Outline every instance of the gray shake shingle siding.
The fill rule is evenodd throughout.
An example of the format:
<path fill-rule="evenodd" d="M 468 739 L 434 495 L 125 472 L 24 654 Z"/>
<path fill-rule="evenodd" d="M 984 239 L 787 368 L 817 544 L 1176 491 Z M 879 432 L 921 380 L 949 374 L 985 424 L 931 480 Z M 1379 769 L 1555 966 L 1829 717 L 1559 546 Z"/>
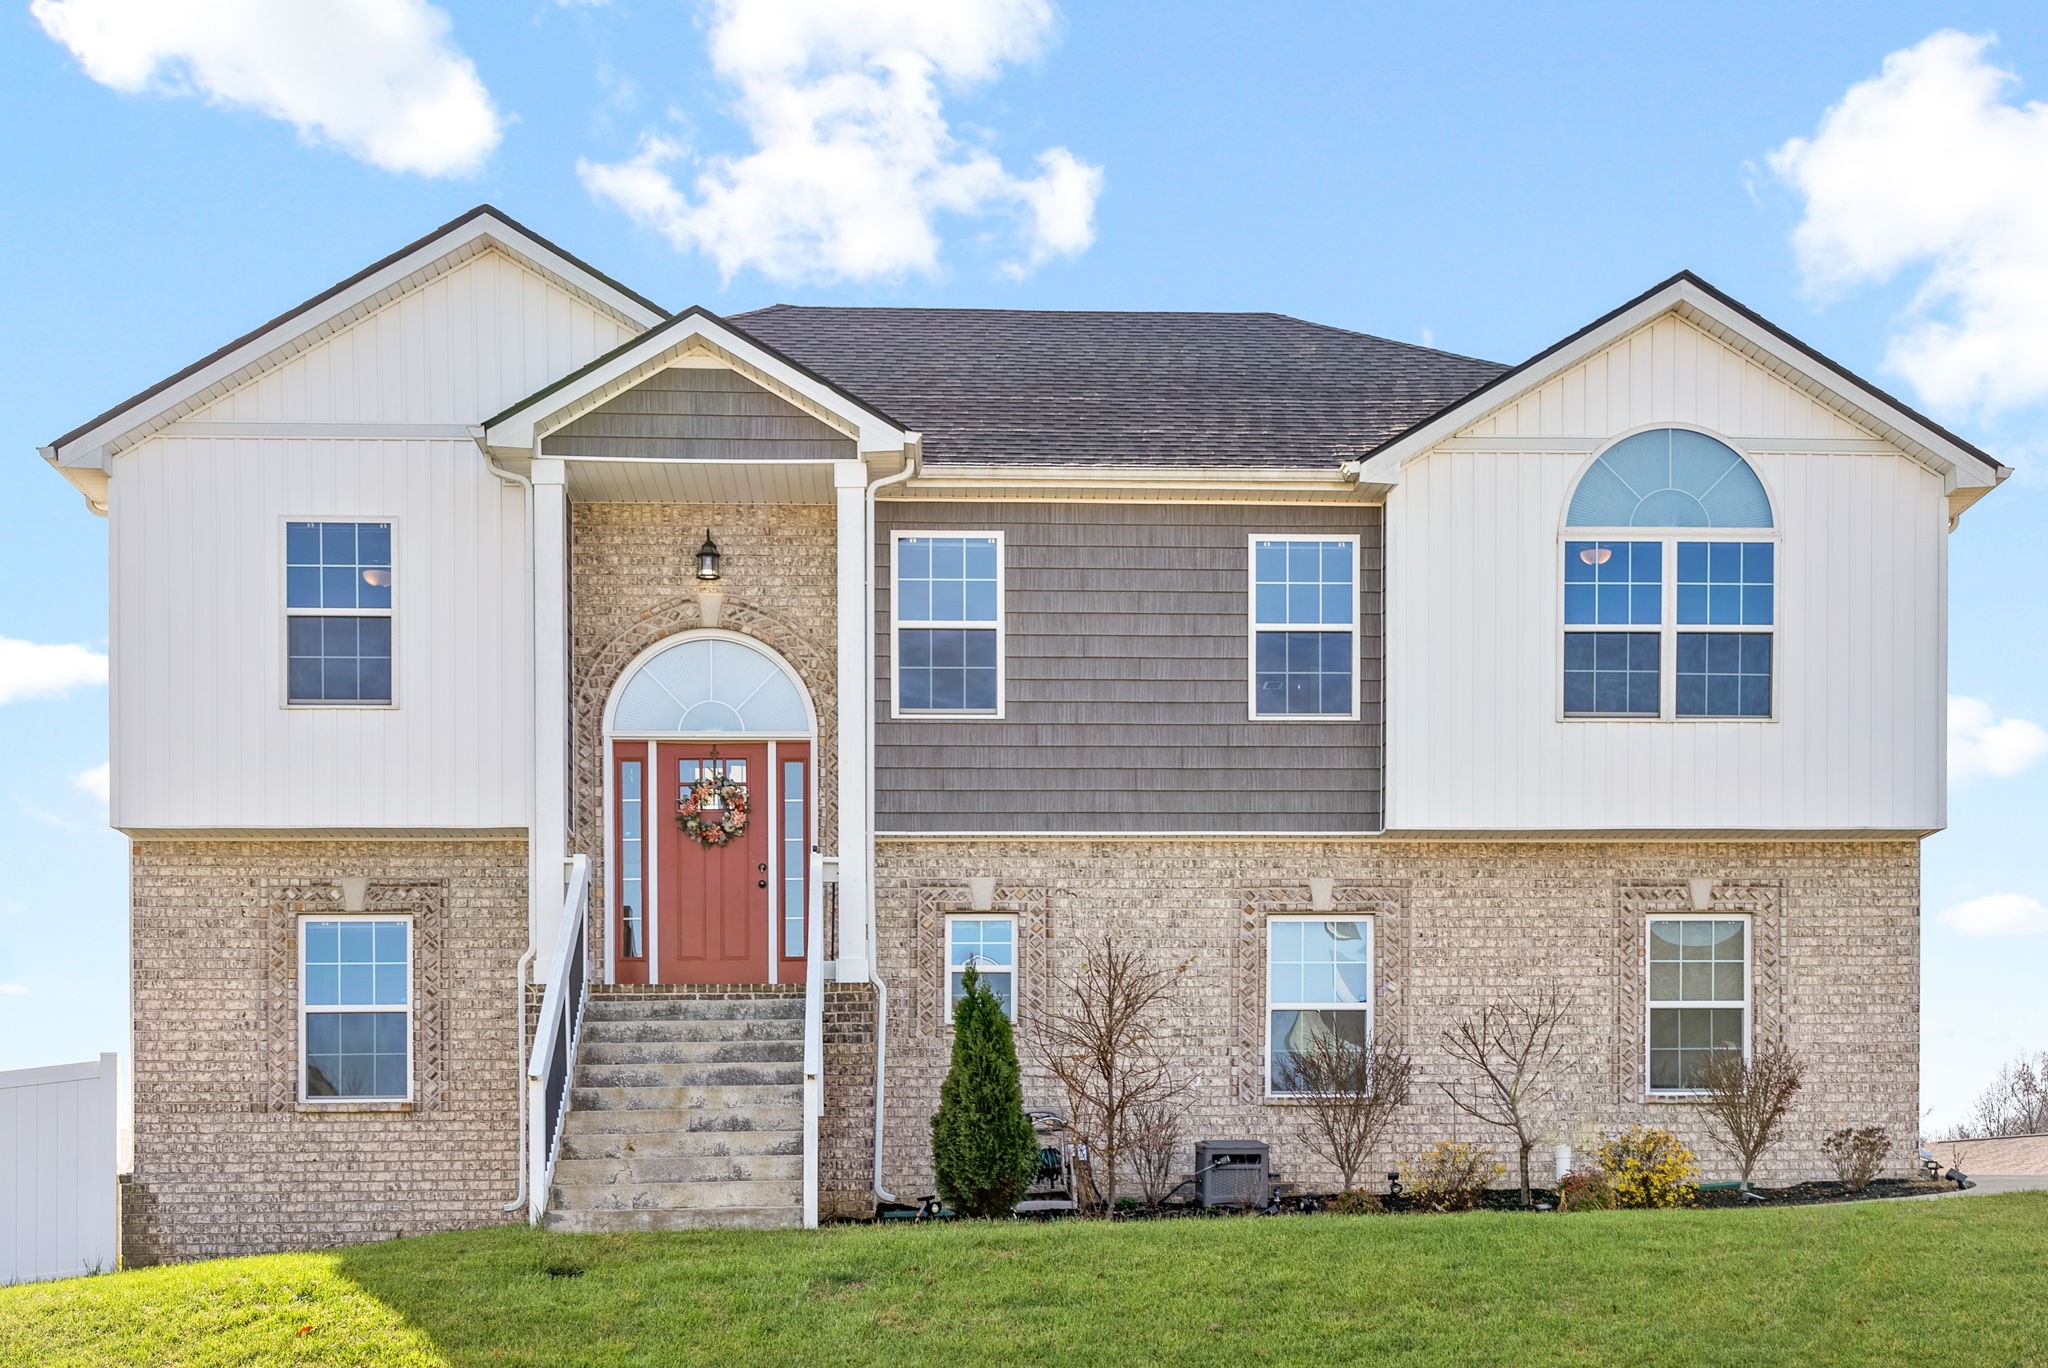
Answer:
<path fill-rule="evenodd" d="M 645 457 L 764 460 L 825 460 L 855 456 L 855 443 L 832 427 L 731 370 L 677 367 L 660 371 L 544 438 L 545 450 L 552 455 L 633 459 Z"/>
<path fill-rule="evenodd" d="M 735 317 L 734 324 L 923 432 L 926 464 L 1097 465 L 1326 469 L 1360 454 L 1490 381 L 1504 366 L 1269 313 L 1187 313 L 775 306 Z"/>
<path fill-rule="evenodd" d="M 1382 510 L 1372 507 L 883 501 L 878 506 L 877 828 L 881 831 L 1373 831 L 1382 825 Z M 891 719 L 889 536 L 895 531 L 1001 531 L 1005 534 L 1006 716 L 999 720 Z M 1251 721 L 1248 717 L 1247 555 L 1251 533 L 1358 534 L 1361 546 L 1361 721 Z M 1250 795 L 1234 770 L 1245 765 L 1278 781 Z"/>

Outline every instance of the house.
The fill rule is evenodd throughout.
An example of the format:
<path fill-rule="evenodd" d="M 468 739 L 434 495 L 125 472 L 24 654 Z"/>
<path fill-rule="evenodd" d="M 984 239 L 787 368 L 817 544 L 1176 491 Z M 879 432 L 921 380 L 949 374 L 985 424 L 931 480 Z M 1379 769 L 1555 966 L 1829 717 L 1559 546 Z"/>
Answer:
<path fill-rule="evenodd" d="M 1267 1139 L 1287 1176 L 1317 1182 L 1282 1084 L 1288 1050 L 1324 1033 L 1397 1042 L 1422 1078 L 1385 1158 L 1472 1131 L 1433 1084 L 1457 1083 L 1439 1034 L 1489 1001 L 1547 990 L 1571 994 L 1576 1137 L 1651 1120 L 1709 1151 L 1690 1082 L 1712 1052 L 1783 1041 L 1809 1061 L 1807 1092 L 1765 1180 L 1811 1176 L 1833 1125 L 1885 1125 L 1906 1168 L 1918 1118 L 1918 841 L 1943 827 L 1947 538 L 2006 468 L 1688 273 L 1672 277 L 1513 368 L 1275 315 L 796 307 L 670 313 L 489 207 L 477 208 L 51 443 L 42 454 L 111 523 L 112 823 L 131 838 L 135 1157 L 127 1230 L 137 1261 L 306 1246 L 532 1217 L 570 1229 L 809 1223 L 930 1191 L 929 1135 L 959 973 L 976 963 L 1008 1002 L 1025 1045 L 1078 947 L 1109 930 L 1190 966 L 1175 1046 L 1196 1088 L 1189 1135 Z"/>

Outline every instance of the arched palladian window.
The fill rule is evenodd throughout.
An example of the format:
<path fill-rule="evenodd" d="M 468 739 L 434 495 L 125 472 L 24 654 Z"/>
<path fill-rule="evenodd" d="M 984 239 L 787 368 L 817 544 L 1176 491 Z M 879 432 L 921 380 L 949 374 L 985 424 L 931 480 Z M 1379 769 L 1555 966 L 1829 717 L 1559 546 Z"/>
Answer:
<path fill-rule="evenodd" d="M 1563 714 L 1569 718 L 1769 718 L 1772 714 L 1776 560 L 1771 504 L 1761 481 L 1745 459 L 1726 444 L 1696 431 L 1672 428 L 1637 433 L 1613 445 L 1588 467 L 1569 501 L 1563 550 Z M 1599 539 L 1584 533 L 1624 529 L 1626 536 Z"/>
<path fill-rule="evenodd" d="M 628 735 L 687 733 L 695 735 L 749 734 L 806 735 L 811 722 L 798 685 L 775 659 L 749 645 L 728 638 L 686 638 L 643 661 L 625 684 L 614 711 L 612 731 Z"/>

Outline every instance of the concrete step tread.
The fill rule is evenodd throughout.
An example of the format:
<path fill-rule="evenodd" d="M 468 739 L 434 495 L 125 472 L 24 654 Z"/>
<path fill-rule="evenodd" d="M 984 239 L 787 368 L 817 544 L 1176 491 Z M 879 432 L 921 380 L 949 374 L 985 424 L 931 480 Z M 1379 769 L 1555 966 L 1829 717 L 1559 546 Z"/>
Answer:
<path fill-rule="evenodd" d="M 790 1205 L 800 1207 L 802 1196 L 801 1178 L 707 1182 L 677 1182 L 555 1183 L 550 1195 L 549 1209 L 563 1211 L 667 1210 L 671 1211 Z"/>
<path fill-rule="evenodd" d="M 616 1042 L 586 1035 L 581 1051 L 582 1068 L 600 1065 L 802 1064 L 803 1050 L 801 1040 L 724 1040 L 681 1042 Z"/>
<path fill-rule="evenodd" d="M 571 1112 L 596 1111 L 698 1111 L 721 1112 L 789 1107 L 801 1108 L 801 1085 L 788 1083 L 733 1085 L 626 1086 L 585 1086 L 581 1081 L 571 1092 Z"/>
<path fill-rule="evenodd" d="M 582 1137 L 619 1136 L 664 1136 L 675 1138 L 691 1135 L 781 1135 L 802 1129 L 801 1094 L 784 1097 L 778 1092 L 774 1101 L 755 1106 L 717 1107 L 571 1110 L 564 1125 L 565 1141 Z"/>
<path fill-rule="evenodd" d="M 607 999 L 594 996 L 585 1007 L 585 1020 L 605 1022 L 636 1021 L 728 1021 L 801 1020 L 805 1011 L 802 997 L 785 997 L 754 999 L 699 999 L 681 998 Z"/>
<path fill-rule="evenodd" d="M 635 1187 L 676 1184 L 719 1184 L 802 1181 L 803 1155 L 799 1154 L 707 1155 L 666 1156 L 637 1154 L 618 1158 L 559 1158 L 554 1181 L 557 1188 Z"/>
<path fill-rule="evenodd" d="M 802 1136 L 800 1123 L 785 1129 L 763 1129 L 667 1132 L 605 1132 L 565 1127 L 559 1160 L 619 1160 L 653 1158 L 676 1160 L 692 1157 L 717 1158 L 760 1156 L 802 1155 Z"/>
<path fill-rule="evenodd" d="M 576 1072 L 576 1088 L 670 1088 L 694 1086 L 753 1086 L 802 1083 L 802 1063 L 697 1063 L 611 1064 L 580 1062 Z"/>
<path fill-rule="evenodd" d="M 682 1210 L 661 1210 L 551 1211 L 542 1219 L 544 1228 L 569 1233 L 649 1232 L 706 1229 L 770 1229 L 799 1227 L 802 1222 L 801 1207 L 777 1204 L 759 1207 L 735 1207 Z"/>
<path fill-rule="evenodd" d="M 665 1020 L 595 1020 L 585 1017 L 583 1040 L 610 1045 L 640 1042 L 654 1044 L 670 1044 L 750 1041 L 801 1042 L 803 1027 L 801 1019 L 774 1018 L 757 1020 L 739 1019 Z"/>

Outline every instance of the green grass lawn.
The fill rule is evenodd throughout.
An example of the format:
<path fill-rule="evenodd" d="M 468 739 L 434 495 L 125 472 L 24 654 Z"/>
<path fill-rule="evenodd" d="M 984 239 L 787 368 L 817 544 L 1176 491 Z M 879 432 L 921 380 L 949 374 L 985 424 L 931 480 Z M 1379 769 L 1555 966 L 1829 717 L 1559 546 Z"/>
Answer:
<path fill-rule="evenodd" d="M 0 1363 L 45 1365 L 402 1364 L 1209 1364 L 2048 1365 L 2048 1193 L 1749 1211 L 1525 1215 L 1294 1217 L 1094 1224 L 848 1227 L 809 1232 L 566 1237 L 506 1227 L 311 1254 L 242 1258 L 0 1290 Z"/>

